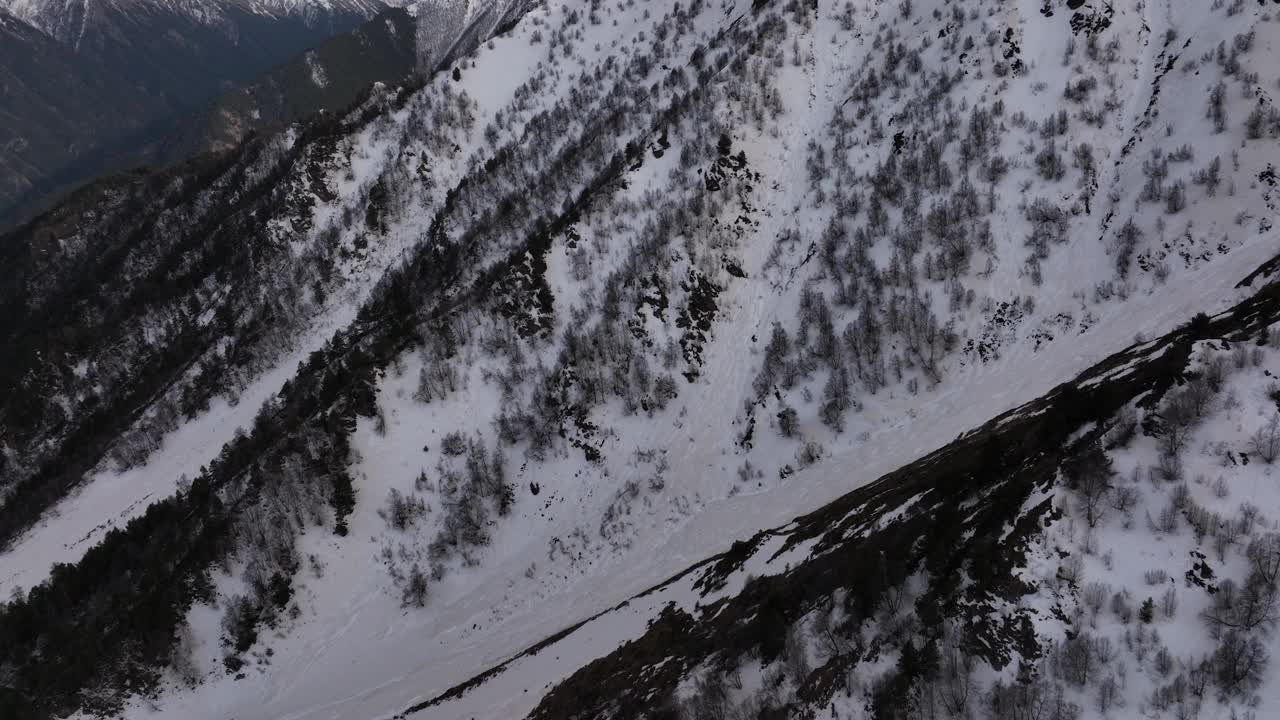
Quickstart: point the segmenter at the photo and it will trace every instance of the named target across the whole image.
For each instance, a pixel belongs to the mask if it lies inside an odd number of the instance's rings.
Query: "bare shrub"
[[[402,593],[402,604],[407,607],[414,607],[421,608],[425,606],[428,595],[428,585],[426,576],[419,565],[415,563],[411,569]]]
[[[388,494],[386,506],[378,511],[379,516],[386,520],[389,526],[398,531],[403,531],[413,524],[417,519],[426,513],[425,503],[414,493],[405,494],[392,487]]]
[[[1272,464],[1280,452],[1280,413],[1276,413],[1260,428],[1251,436],[1249,444],[1251,450],[1268,464]]]

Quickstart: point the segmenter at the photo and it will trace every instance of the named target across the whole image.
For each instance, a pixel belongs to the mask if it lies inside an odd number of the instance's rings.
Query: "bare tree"
[[[1214,674],[1220,688],[1227,694],[1243,694],[1251,691],[1261,684],[1264,677],[1268,656],[1263,644],[1257,639],[1235,630],[1230,630],[1223,635],[1213,657]]]
[[[1096,618],[1105,603],[1110,592],[1110,586],[1104,583],[1098,582],[1092,582],[1086,585],[1084,592],[1084,598],[1085,604],[1088,608],[1092,617]]]
[[[1099,683],[1096,697],[1098,710],[1105,716],[1111,708],[1117,705],[1121,700],[1120,690],[1118,681],[1114,675],[1109,675]]]
[[[1045,680],[1038,678],[1027,678],[1026,682],[1021,681],[1007,685],[1001,680],[996,680],[987,696],[986,702],[993,720],[1036,720],[1051,716],[1055,704],[1052,689]]]
[[[1127,625],[1132,621],[1133,611],[1131,607],[1122,593],[1118,592],[1111,597],[1111,611],[1123,625]]]
[[[403,494],[397,489],[392,488],[389,492],[385,508],[378,510],[378,514],[395,530],[403,531],[413,524],[417,518],[425,514],[427,509],[424,502],[414,493]]]
[[[1268,464],[1273,463],[1280,452],[1280,412],[1272,415],[1267,424],[1254,433],[1250,440],[1250,449]]]
[[[790,438],[795,436],[798,426],[798,415],[795,409],[789,406],[784,406],[777,414],[778,425],[780,434],[784,437]]]
[[[1105,432],[1104,439],[1108,447],[1127,447],[1136,434],[1138,423],[1137,413],[1131,406],[1126,405],[1117,412],[1114,419],[1114,424]]]
[[[679,716],[691,720],[726,720],[729,707],[728,695],[723,678],[712,669],[696,682],[695,691],[692,697],[681,706]]]
[[[1251,573],[1243,588],[1231,579],[1223,580],[1213,598],[1212,605],[1202,612],[1202,617],[1215,633],[1225,629],[1250,631],[1259,627],[1273,625],[1276,621],[1277,585],[1268,583],[1260,573]]]
[[[1158,455],[1157,462],[1155,469],[1164,480],[1171,482],[1181,479],[1183,475],[1183,468],[1181,456],[1174,452],[1169,452],[1167,449]]]
[[[1138,244],[1143,239],[1143,232],[1139,226],[1134,223],[1133,219],[1129,218],[1116,234],[1116,265],[1117,273],[1121,279],[1127,277],[1132,256]]]
[[[1064,470],[1069,486],[1077,492],[1083,510],[1089,527],[1095,527],[1106,511],[1107,506],[1104,502],[1112,488],[1112,479],[1115,474],[1112,461],[1097,443],[1093,443],[1064,464]]]
[[[1226,87],[1224,82],[1220,81],[1211,89],[1207,114],[1208,119],[1213,121],[1215,132],[1220,133],[1224,131],[1226,126],[1226,114],[1225,109]]]
[[[170,657],[170,666],[180,681],[189,686],[195,686],[200,680],[200,670],[194,658],[194,637],[189,623],[184,621],[177,627],[175,640]]]
[[[973,676],[974,664],[971,656],[964,652],[958,639],[953,638],[945,644],[941,661],[939,694],[942,707],[948,717],[966,717],[969,711],[970,700],[975,690]]]
[[[1074,637],[1064,640],[1056,649],[1057,666],[1063,678],[1069,682],[1078,686],[1083,686],[1087,684],[1095,668],[1095,657],[1093,649],[1093,637],[1087,633],[1082,633]]]
[[[1251,576],[1255,575],[1259,577],[1262,582],[1275,586],[1280,578],[1280,534],[1274,533],[1269,533],[1249,543],[1246,553],[1251,567]]]
[[[833,616],[836,612],[837,605],[834,598],[829,598],[827,606],[816,610],[813,626],[814,635],[820,649],[827,659],[838,657],[850,651],[851,644],[850,639],[846,638],[837,625]]]
[[[425,606],[428,593],[427,577],[416,562],[412,567],[402,594],[402,602],[404,606],[421,608]]]
[[[1197,418],[1202,417],[1214,394],[1213,390],[1206,376],[1200,376],[1190,381],[1187,385],[1185,392],[1188,404]]]
[[[788,673],[797,685],[802,684],[808,676],[811,668],[808,656],[807,640],[799,622],[788,629],[785,641],[784,648],[786,665]]]
[[[1161,599],[1161,609],[1162,613],[1166,618],[1171,619],[1175,617],[1178,605],[1178,602],[1176,589],[1171,587],[1166,590]]]
[[[1126,516],[1130,514],[1140,499],[1140,494],[1137,488],[1130,485],[1125,485],[1115,489],[1110,498],[1112,507]]]
[[[1179,454],[1189,439],[1197,415],[1194,402],[1187,392],[1175,392],[1167,399],[1161,410],[1161,416],[1164,421],[1163,435],[1161,437],[1161,448],[1164,454],[1174,456]]]
[[[1076,584],[1081,578],[1083,571],[1083,561],[1081,557],[1077,555],[1071,555],[1063,559],[1059,565],[1057,576],[1058,578],[1071,584]]]

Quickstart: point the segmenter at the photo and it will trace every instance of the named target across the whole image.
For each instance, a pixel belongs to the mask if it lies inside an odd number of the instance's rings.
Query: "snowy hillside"
[[[1278,436],[1273,374],[1278,288],[1274,284],[1214,321],[1202,316],[1174,334],[1119,353],[1048,396],[995,419],[938,451],[787,525],[762,533],[496,668],[494,672],[408,709],[409,717],[895,717],[922,718],[1268,717],[1278,701],[1267,663],[1274,650],[1275,567],[1280,558],[1272,467]]]
[[[417,22],[407,10],[390,8],[350,31],[336,35],[287,62],[268,71],[251,84],[234,88],[223,93],[206,109],[184,122],[163,144],[163,156],[173,163],[208,151],[223,152],[234,150],[249,134],[268,134],[322,111],[340,110],[366,96],[369,88],[376,83],[395,85],[413,77],[418,69]]]
[[[0,286],[3,380],[0,544],[0,717],[119,714],[132,718],[646,717],[1076,717],[1083,713],[1280,712],[1280,697],[1260,673],[1225,684],[1220,655],[1274,647],[1270,620],[1234,628],[1240,609],[1276,583],[1253,579],[1280,511],[1253,434],[1267,427],[1279,307],[1264,265],[1277,256],[1278,12],[1261,4],[1167,0],[1131,5],[1025,0],[775,3],[724,2],[434,6],[452,39],[418,45],[441,71],[407,88],[375,87],[359,105],[251,142],[226,157],[97,186],[1,243],[17,271]],[[1027,692],[1078,715],[1027,715]]]

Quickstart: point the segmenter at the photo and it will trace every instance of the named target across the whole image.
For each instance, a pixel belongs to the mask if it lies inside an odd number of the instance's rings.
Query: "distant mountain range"
[[[58,171],[92,154],[92,148],[140,133],[167,109],[163,101],[117,74],[71,51],[40,30],[0,9],[0,216],[12,209],[14,201],[57,177]]]
[[[398,78],[413,67],[413,33],[406,13],[378,22],[332,47],[333,56],[350,61],[325,73],[327,88],[306,82],[305,99],[282,101],[282,84],[295,77],[301,53],[358,27],[388,8],[381,0],[322,0],[315,2],[249,2],[242,0],[131,0],[51,2],[40,0],[0,0],[0,216],[0,228],[32,213],[44,199],[100,174],[204,148],[191,137],[227,138],[226,128],[208,133],[185,126],[191,117],[207,117],[211,101],[243,84],[254,108],[269,118],[280,119],[292,109],[309,109],[391,72]],[[273,68],[277,70],[254,87],[253,83]],[[224,97],[220,104],[245,107]],[[180,143],[168,140],[176,133]]]
[[[199,152],[231,148],[249,133],[277,127],[324,108],[340,110],[375,82],[393,82],[410,76],[417,67],[415,19],[403,8],[391,8],[352,30],[335,36],[266,72],[255,81],[223,92],[204,110],[178,127],[154,153],[159,161],[174,162]]]

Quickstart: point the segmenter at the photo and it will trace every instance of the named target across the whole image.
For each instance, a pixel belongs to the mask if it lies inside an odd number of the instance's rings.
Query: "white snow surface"
[[[385,718],[483,672],[561,629],[595,616],[762,528],[777,527],[948,443],[958,435],[1038,396],[1143,336],[1157,337],[1201,311],[1220,312],[1248,294],[1234,284],[1280,249],[1280,235],[1232,224],[1239,211],[1262,213],[1254,190],[1240,186],[1238,199],[1205,200],[1196,217],[1197,232],[1235,237],[1222,253],[1172,269],[1169,282],[1137,281],[1125,301],[1090,303],[1094,279],[1110,276],[1112,264],[1093,226],[1081,223],[1045,264],[1044,285],[1033,286],[1015,259],[1025,224],[1010,202],[997,229],[1005,260],[975,286],[988,299],[1035,295],[1038,320],[1084,309],[1091,320],[1087,332],[1064,332],[1038,345],[1020,335],[989,362],[952,356],[941,384],[914,394],[892,387],[865,404],[842,436],[824,435],[824,459],[781,482],[771,479],[796,449],[765,426],[750,456],[771,478],[752,489],[732,485],[746,452],[733,444],[742,420],[737,399],[748,395],[761,354],[745,338],[766,338],[773,321],[792,318],[799,287],[779,289],[764,267],[775,237],[788,228],[816,238],[826,218],[811,207],[804,160],[806,142],[824,134],[852,68],[869,50],[869,28],[890,12],[871,2],[855,3],[864,30],[843,33],[836,18],[844,3],[821,0],[814,28],[800,35],[811,53],[808,63],[782,68],[786,112],[771,133],[746,130],[734,141],[761,177],[754,204],[769,208],[739,248],[746,275],[721,294],[713,338],[704,350],[704,376],[683,388],[670,414],[612,418],[609,458],[601,467],[585,464],[575,455],[510,466],[520,499],[474,567],[456,569],[435,585],[425,610],[405,609],[381,559],[382,548],[428,541],[430,526],[396,534],[377,513],[391,487],[407,491],[420,470],[432,470],[444,432],[486,433],[499,396],[474,362],[464,389],[443,402],[422,405],[411,397],[422,359],[412,353],[380,382],[378,401],[386,431],[363,419],[355,435],[357,502],[346,539],[319,528],[303,537],[300,557],[316,556],[324,572],[301,571],[296,582],[300,616],[277,634],[265,632],[242,679],[223,674],[214,608],[192,610],[198,661],[207,675],[197,688],[169,687],[157,699],[135,702],[126,716],[252,720]],[[236,408],[218,406],[172,435],[149,464],[130,473],[98,476],[0,560],[0,589],[39,582],[53,562],[74,561],[108,524],[139,513],[149,500],[171,492],[178,474],[193,474],[288,376],[292,366],[348,318],[336,311],[309,335],[304,348],[254,383]],[[520,659],[481,687],[414,717],[506,720],[528,712],[550,686],[639,633],[668,602],[693,603],[688,578],[591,621],[539,654]],[[484,125],[544,59],[546,44],[531,39],[540,21],[558,20],[569,5],[553,0],[468,61],[461,81]],[[1132,50],[1132,76],[1123,77],[1121,122],[1091,136],[1101,167],[1098,204],[1112,192],[1123,215],[1142,183],[1140,164],[1148,139],[1123,163],[1119,152],[1148,103],[1157,46],[1155,42]],[[1005,12],[1053,95],[1022,77],[1000,91],[1009,109],[1038,113],[1055,104],[1067,76],[1053,77],[1066,37],[1063,20],[1042,20],[1037,1],[1004,2]],[[568,57],[539,102],[554,103],[575,71],[593,68],[651,29],[668,2],[617,7]],[[1183,34],[1207,36],[1188,57],[1216,45],[1223,33],[1201,3],[1157,0],[1140,17],[1131,7],[1120,10],[1115,24],[1149,40],[1176,18]],[[1209,82],[1176,70],[1169,75],[1160,100],[1175,138],[1201,138],[1200,157],[1229,152],[1238,138],[1207,133],[1201,110],[1177,116],[1177,81],[1199,99]],[[602,541],[596,527],[626,480],[644,481],[655,469],[635,453],[655,450],[666,461],[666,492],[643,496],[619,542]],[[340,184],[345,197],[367,188],[384,163],[388,141],[367,133],[351,141],[352,178]],[[678,153],[672,152],[629,176],[628,197],[662,192]],[[367,272],[370,285],[431,216],[425,209],[404,225]],[[548,260],[558,304],[573,302],[566,249],[558,242]],[[700,15],[701,31],[749,17],[747,1]],[[964,85],[965,97],[986,97],[1003,84],[994,77]],[[921,35],[937,32],[925,2],[917,2]],[[1242,154],[1242,178],[1264,166],[1267,158]],[[484,157],[479,137],[467,139],[461,158]],[[875,145],[857,148],[868,167],[883,158]],[[318,226],[335,220],[341,210],[336,206],[317,211]],[[803,429],[816,437],[825,431],[811,417]],[[1258,42],[1274,57],[1274,33]],[[224,596],[235,590],[229,577],[218,585]],[[532,481],[544,488],[536,497],[524,491]],[[999,191],[1019,193],[1014,176]],[[966,317],[967,330],[978,331],[980,318]],[[567,313],[557,313],[557,331],[568,323]]]

